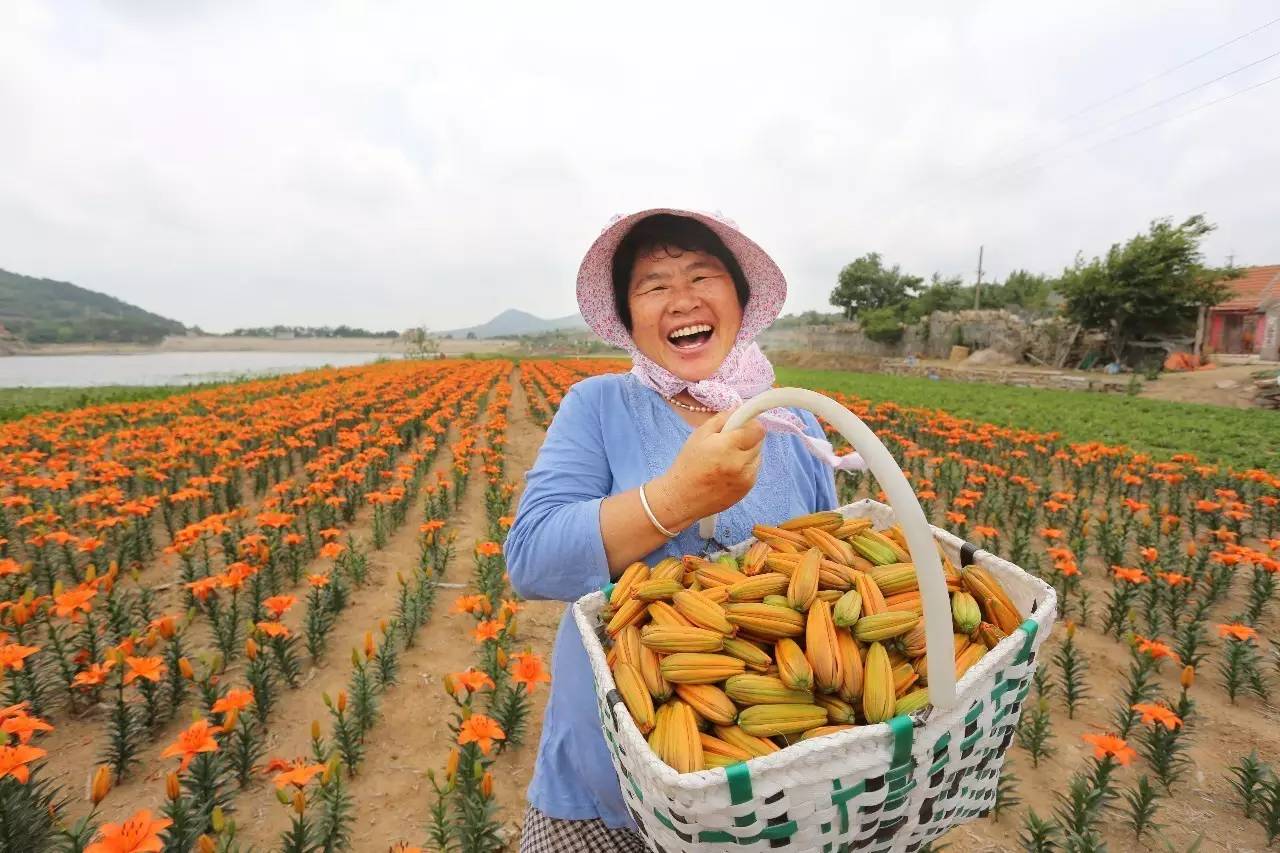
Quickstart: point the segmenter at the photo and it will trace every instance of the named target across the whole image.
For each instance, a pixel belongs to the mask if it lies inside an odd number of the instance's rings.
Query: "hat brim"
[[[710,228],[722,241],[741,267],[749,292],[736,343],[747,343],[772,323],[780,313],[786,297],[786,282],[783,273],[766,251],[731,224],[711,214],[670,208],[657,208],[634,213],[612,222],[591,245],[579,268],[576,292],[581,313],[590,328],[604,341],[626,349],[634,347],[631,336],[617,315],[612,278],[613,257],[621,240],[641,219],[658,214],[670,214],[694,219]]]

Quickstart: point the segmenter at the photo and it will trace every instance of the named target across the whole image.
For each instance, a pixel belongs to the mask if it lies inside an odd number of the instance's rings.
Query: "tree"
[[[883,265],[880,255],[873,252],[859,258],[842,269],[838,277],[838,284],[830,294],[830,303],[843,308],[845,319],[852,319],[862,310],[883,308],[903,304],[923,282],[922,278],[902,273],[898,264],[889,269]]]
[[[438,337],[430,332],[429,328],[424,325],[405,330],[402,337],[406,344],[406,358],[431,358],[436,357],[440,350],[440,342]]]
[[[1104,258],[1096,257],[1086,264],[1079,255],[1074,265],[1066,269],[1057,287],[1065,298],[1065,312],[1085,328],[1104,330],[1108,336],[1108,349],[1117,362],[1122,360],[1127,344],[1138,339],[1187,331],[1194,321],[1200,306],[1217,304],[1230,293],[1224,282],[1241,274],[1238,269],[1205,267],[1200,243],[1215,227],[1198,214],[1175,226],[1168,218],[1153,220],[1148,233],[1137,235],[1123,245],[1114,244]]]
[[[879,343],[892,344],[901,340],[905,329],[902,317],[903,311],[901,306],[887,306],[880,308],[872,308],[861,311],[858,318],[861,328],[866,337]]]
[[[927,317],[936,311],[957,311],[972,306],[972,288],[965,287],[959,277],[943,278],[940,274],[935,272],[928,287],[921,291],[918,296],[908,304],[903,315],[908,322],[916,322],[922,318]]]
[[[1054,286],[1046,276],[1019,269],[1011,272],[1003,284],[998,287],[998,301],[1001,306],[1016,305],[1030,310],[1041,311],[1047,307],[1049,298]],[[986,292],[982,296],[985,301]]]

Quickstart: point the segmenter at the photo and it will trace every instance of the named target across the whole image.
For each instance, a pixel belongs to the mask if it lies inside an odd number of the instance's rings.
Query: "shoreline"
[[[406,352],[405,344],[397,339],[379,338],[295,338],[289,339],[209,336],[170,336],[155,345],[123,343],[81,343],[28,345],[0,350],[0,357],[85,355],[129,355],[176,352],[186,353],[195,352],[364,352],[400,355]],[[448,356],[468,353],[503,351],[516,348],[518,343],[508,340],[466,340],[444,339],[440,341],[441,351]]]

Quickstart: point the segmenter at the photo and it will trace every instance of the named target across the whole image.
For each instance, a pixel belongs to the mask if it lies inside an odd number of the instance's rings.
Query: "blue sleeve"
[[[815,484],[815,505],[812,511],[820,511],[839,508],[835,483],[835,473],[831,468],[805,450],[806,457],[814,472]],[[805,424],[805,432],[814,437],[827,440],[825,432],[814,414],[801,410],[800,415]]]
[[[610,578],[599,521],[601,500],[610,493],[612,478],[606,456],[598,407],[592,405],[591,392],[583,392],[575,386],[566,394],[549,427],[533,468],[529,471],[516,517],[504,547],[511,586],[523,598],[571,601],[602,587]]]

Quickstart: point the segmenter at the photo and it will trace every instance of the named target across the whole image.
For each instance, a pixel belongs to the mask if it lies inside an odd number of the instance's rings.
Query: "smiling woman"
[[[716,513],[715,541],[725,543],[746,539],[755,523],[769,524],[836,505],[832,466],[859,467],[857,454],[836,458],[810,413],[777,408],[735,430],[722,431],[729,415],[744,400],[771,388],[775,373],[753,338],[776,318],[787,294],[784,275],[764,250],[721,217],[662,208],[612,221],[590,247],[578,273],[578,303],[595,334],[632,353],[633,371],[583,380],[564,396],[528,479],[505,549],[512,586],[524,597],[572,601],[618,577],[630,564],[700,552],[706,547],[693,522]],[[605,746],[587,656],[572,616],[562,620],[553,657],[553,687],[545,715],[521,851],[643,851]]]

